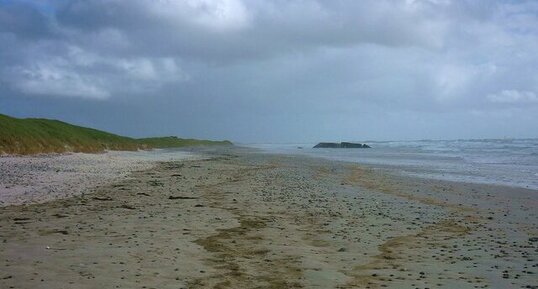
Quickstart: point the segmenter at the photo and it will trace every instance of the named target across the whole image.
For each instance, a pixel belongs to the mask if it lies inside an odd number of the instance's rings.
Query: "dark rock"
[[[321,142],[314,146],[314,148],[371,148],[367,144],[353,143],[348,142],[334,143]]]

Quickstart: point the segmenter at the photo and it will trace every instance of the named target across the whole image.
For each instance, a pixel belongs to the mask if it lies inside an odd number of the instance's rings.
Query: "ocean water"
[[[372,141],[360,142],[369,144],[372,149],[313,149],[313,143],[301,144],[248,144],[247,146],[254,147],[269,153],[290,154],[296,154],[342,161],[354,162],[391,170],[403,174],[428,178],[478,183],[498,184],[538,190],[538,139],[490,139],[488,140],[431,140],[409,141]]]

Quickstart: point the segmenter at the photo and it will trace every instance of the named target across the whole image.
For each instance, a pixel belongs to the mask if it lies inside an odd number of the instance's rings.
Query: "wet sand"
[[[301,157],[268,155],[240,149],[225,149],[208,153],[209,159],[160,162],[155,168],[132,172],[128,177],[100,187],[89,193],[39,204],[0,207],[0,288],[538,288],[538,192],[515,188],[439,181],[397,176],[359,165]]]

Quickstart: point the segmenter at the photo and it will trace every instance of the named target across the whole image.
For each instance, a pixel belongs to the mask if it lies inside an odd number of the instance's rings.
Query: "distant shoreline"
[[[395,173],[418,177],[460,182],[491,184],[532,189],[538,189],[538,139],[522,139],[506,141],[495,140],[469,141],[443,141],[385,142],[371,143],[374,148],[366,150],[346,150],[312,149],[305,144],[279,144],[249,145],[268,153],[308,156],[354,163],[391,171]]]

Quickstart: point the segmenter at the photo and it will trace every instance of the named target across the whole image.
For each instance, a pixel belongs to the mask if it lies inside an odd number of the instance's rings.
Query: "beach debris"
[[[161,182],[157,180],[152,180],[148,181],[148,184],[151,186],[162,186],[160,187],[164,186],[164,183]]]
[[[56,248],[48,246],[46,246],[45,249],[48,250],[68,250],[64,248]]]
[[[184,200],[183,199],[187,200],[185,199],[198,199],[198,197],[182,196],[169,196],[170,197],[167,199],[173,200],[180,199]]]
[[[123,204],[119,207],[126,209],[132,210],[136,209],[135,207],[127,204]]]
[[[103,201],[112,201],[113,199],[111,197],[107,196],[102,197],[98,196],[93,198],[94,200]]]
[[[47,235],[54,234],[58,234],[67,235],[70,233],[65,229],[50,229],[46,230],[40,230],[39,233],[44,236]]]
[[[17,224],[26,224],[31,222],[31,219],[26,217],[17,217],[13,218],[14,223]]]

